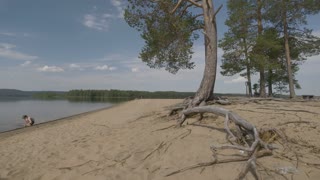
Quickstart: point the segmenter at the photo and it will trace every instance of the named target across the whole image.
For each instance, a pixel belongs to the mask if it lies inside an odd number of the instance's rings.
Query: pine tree
[[[285,51],[286,65],[288,81],[289,86],[290,98],[295,98],[296,96],[294,88],[295,81],[294,78],[294,72],[293,67],[297,68],[298,61],[305,60],[305,57],[317,54],[319,54],[320,42],[319,38],[312,35],[312,30],[305,28],[300,27],[307,24],[306,17],[310,15],[318,13],[320,10],[320,4],[318,0],[281,0],[277,1],[273,0],[267,0],[267,3],[269,6],[267,17],[268,19],[281,33],[283,37],[283,44]]]
[[[223,49],[224,53],[222,57],[222,63],[221,67],[222,69],[221,74],[225,76],[232,76],[245,70],[245,73],[240,74],[243,76],[246,76],[249,88],[249,95],[252,96],[251,76],[252,66],[249,56],[249,51],[252,47],[254,43],[254,39],[256,35],[253,26],[253,19],[252,7],[247,0],[231,0],[227,2],[228,14],[228,18],[225,23],[229,29],[224,35],[223,39],[219,42],[219,46]]]
[[[213,93],[216,76],[217,56],[217,39],[216,14],[219,10],[215,10],[213,0],[168,0],[164,1],[136,0],[128,0],[129,4],[125,12],[125,19],[129,25],[141,32],[141,36],[145,41],[145,45],[140,53],[140,57],[150,68],[164,68],[171,73],[175,73],[180,69],[192,69],[195,63],[191,62],[193,42],[198,38],[201,29],[204,36],[205,48],[205,68],[202,80],[199,88],[190,106],[196,106],[203,102],[207,101],[213,98]]]

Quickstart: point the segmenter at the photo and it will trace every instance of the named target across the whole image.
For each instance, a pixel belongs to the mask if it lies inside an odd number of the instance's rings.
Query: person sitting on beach
[[[25,126],[32,126],[34,123],[34,119],[30,117],[27,115],[23,115],[22,118],[23,119],[25,120]]]

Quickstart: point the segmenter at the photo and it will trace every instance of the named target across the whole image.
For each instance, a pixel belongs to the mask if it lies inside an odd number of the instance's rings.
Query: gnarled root
[[[262,150],[270,152],[276,148],[271,145],[269,139],[267,142],[263,141],[260,137],[261,135],[258,130],[255,126],[239,116],[239,115],[233,112],[223,108],[214,106],[202,106],[183,110],[182,113],[182,119],[178,121],[178,125],[181,126],[187,118],[189,116],[193,114],[200,113],[200,114],[207,113],[212,113],[220,116],[225,117],[224,127],[226,131],[228,140],[233,144],[219,145],[212,145],[211,149],[214,153],[218,150],[225,149],[231,149],[240,150],[246,153],[248,157],[246,166],[245,167],[238,176],[237,180],[238,179],[243,179],[249,171],[251,172],[256,179],[259,179],[256,168],[256,159],[260,156],[256,155]],[[229,123],[232,122],[236,125],[237,129],[236,133],[234,133],[230,130]],[[272,129],[273,134],[278,132],[276,130]],[[262,131],[266,132],[269,130],[264,130]]]

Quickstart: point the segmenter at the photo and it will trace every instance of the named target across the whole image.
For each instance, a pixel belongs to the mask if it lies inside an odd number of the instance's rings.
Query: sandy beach
[[[205,114],[204,119],[199,122],[196,116],[188,119],[184,126],[179,128],[175,127],[177,115],[168,117],[169,107],[182,102],[182,100],[155,100],[144,99],[131,101],[106,109],[74,116],[60,120],[0,134],[0,179],[25,179],[29,180],[40,179],[46,180],[57,179],[99,179],[142,180],[159,179],[182,180],[205,180],[209,179],[222,180],[235,179],[244,166],[246,162],[233,162],[200,167],[186,170],[170,176],[166,176],[175,171],[201,163],[209,162],[213,160],[212,152],[209,147],[214,144],[227,144],[226,135],[224,128],[224,118],[211,114]],[[269,100],[271,101],[255,101],[244,103],[235,103],[223,107],[237,113],[242,117],[259,128],[275,127],[283,132],[287,138],[287,143],[274,141],[279,148],[270,156],[259,158],[256,163],[261,179],[290,179],[305,180],[310,179],[315,180],[320,179],[320,101],[283,102]],[[235,157],[242,154],[238,150],[223,153],[218,157],[225,158]],[[248,174],[246,179],[253,179],[252,175]]]

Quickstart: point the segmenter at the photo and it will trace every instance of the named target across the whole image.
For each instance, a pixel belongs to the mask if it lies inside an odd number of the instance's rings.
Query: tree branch
[[[223,6],[223,4],[220,5],[220,6],[214,14],[212,18],[212,20],[216,18],[215,17],[219,12]]]
[[[192,4],[187,5],[184,9],[183,9],[181,14],[180,15],[180,16],[184,15],[187,11],[187,9],[195,5]]]
[[[195,19],[204,15],[205,14],[198,14],[194,16],[193,15],[193,19]]]
[[[183,0],[179,0],[175,7],[174,8],[170,13],[173,14],[181,4]]]
[[[183,12],[185,12],[188,8],[193,6],[202,7],[202,5],[196,2],[198,2],[201,0],[194,0],[196,1],[190,0],[185,0],[187,1],[191,3],[192,4],[187,5],[184,9]],[[181,4],[184,0],[179,0],[175,7],[174,8],[170,13],[173,14]]]
[[[194,0],[196,1],[190,0],[186,0],[189,2],[194,5],[198,7],[202,7],[202,4],[196,2],[198,2],[201,0]]]
[[[198,27],[191,29],[192,32],[198,30],[204,29],[204,26],[199,26],[201,27]]]

